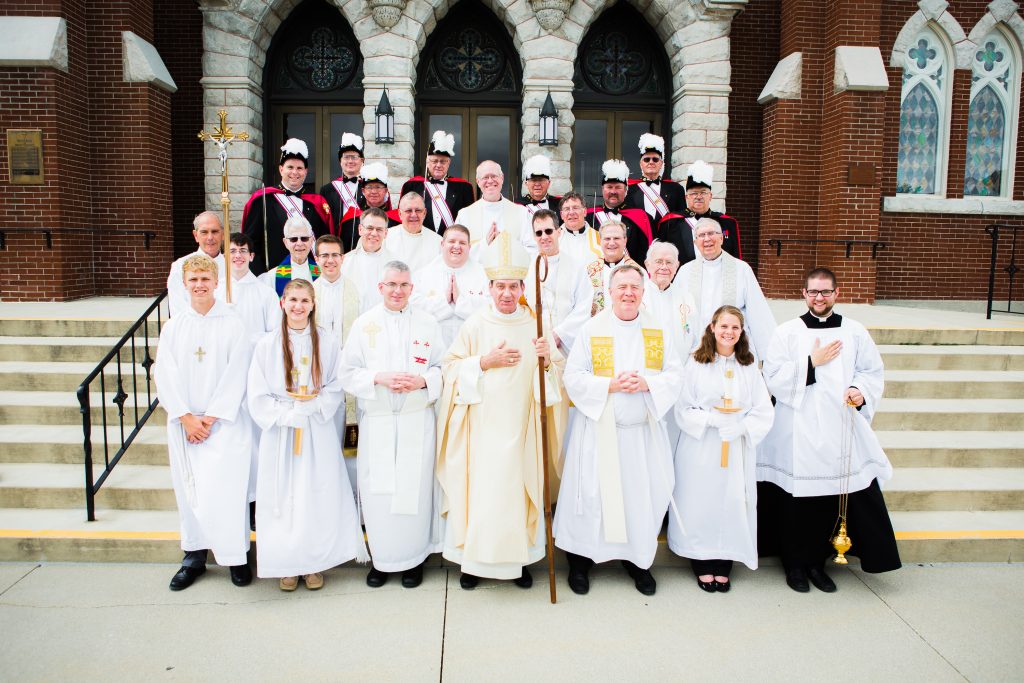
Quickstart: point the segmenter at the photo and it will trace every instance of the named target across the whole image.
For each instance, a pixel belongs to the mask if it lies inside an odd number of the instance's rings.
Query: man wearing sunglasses
[[[665,141],[661,136],[645,133],[639,139],[641,179],[630,179],[626,202],[627,207],[642,209],[648,214],[651,224],[655,226],[669,213],[680,213],[686,209],[685,191],[679,183],[663,177],[664,167]]]
[[[288,253],[278,266],[259,276],[259,281],[276,290],[279,297],[283,295],[284,288],[293,279],[304,279],[312,283],[320,276],[320,269],[311,255],[314,244],[313,228],[303,217],[295,216],[287,220],[284,225],[282,241]]]

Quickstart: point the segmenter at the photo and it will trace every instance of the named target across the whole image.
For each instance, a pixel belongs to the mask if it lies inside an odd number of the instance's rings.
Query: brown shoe
[[[298,577],[297,576],[293,577],[285,577],[281,578],[279,582],[279,586],[280,590],[288,592],[295,591],[298,585]]]
[[[323,587],[324,583],[323,575],[318,572],[302,576],[303,577],[307,590],[317,590]]]

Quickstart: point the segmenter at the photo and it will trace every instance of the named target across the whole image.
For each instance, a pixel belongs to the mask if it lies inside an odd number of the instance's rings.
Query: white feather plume
[[[611,159],[604,162],[601,168],[602,170],[603,182],[616,180],[625,183],[628,181],[629,173],[629,168],[625,161],[615,159]]]
[[[453,135],[441,130],[434,132],[432,138],[432,146],[435,152],[446,153],[450,155],[454,155],[455,140]]]
[[[694,182],[705,184],[710,187],[713,179],[713,167],[702,160],[697,160],[687,169],[687,177],[692,178]]]
[[[297,138],[290,138],[285,143],[280,149],[281,149],[283,155],[289,154],[298,155],[305,159],[309,159],[309,153],[307,144],[303,141]]]
[[[647,150],[654,149],[662,156],[664,156],[664,139],[660,136],[649,133],[645,133],[640,136],[638,146],[641,154],[645,153]]]
[[[345,132],[342,135],[340,147],[354,147],[362,152],[364,144],[362,137],[352,133]]]
[[[528,158],[524,163],[523,168],[523,179],[533,176],[542,176],[551,177],[551,166],[549,158],[541,153]]]
[[[381,162],[371,162],[363,165],[360,172],[361,177],[365,181],[379,181],[387,185],[389,177],[386,164]]]

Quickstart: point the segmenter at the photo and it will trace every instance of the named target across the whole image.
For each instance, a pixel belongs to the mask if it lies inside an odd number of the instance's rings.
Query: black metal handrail
[[[886,248],[887,244],[883,242],[875,240],[866,240],[844,239],[835,240],[821,239],[772,238],[766,243],[770,246],[775,246],[776,250],[776,256],[781,256],[783,242],[799,244],[841,244],[846,246],[845,254],[846,258],[850,258],[853,245],[871,245],[871,258],[876,260],[878,250]]]
[[[47,249],[53,249],[53,233],[90,233],[94,234],[101,233],[138,234],[143,236],[145,248],[150,249],[151,244],[157,235],[155,231],[137,229],[117,228],[61,227],[56,228],[0,228],[0,250],[6,250],[7,233],[40,234],[44,236]]]
[[[995,284],[1000,230],[1006,230],[1011,231],[1012,235],[1010,246],[1010,256],[1009,263],[1001,269],[1008,274],[1007,295],[1007,309],[996,309],[996,312],[1018,314],[1024,314],[1024,311],[1012,311],[1015,277],[1022,268],[1016,264],[1017,255],[1018,231],[1024,230],[1024,226],[1013,226],[1002,224],[991,224],[984,229],[991,239],[991,253],[986,318],[990,320],[993,310],[993,302],[995,291]]]
[[[95,521],[95,497],[112,471],[158,405],[151,369],[155,362],[150,353],[149,317],[156,311],[157,335],[159,336],[162,322],[160,306],[169,294],[165,288],[161,293],[81,383],[76,391],[82,417],[85,476],[85,490],[88,521]],[[103,430],[104,471],[94,480],[93,459],[92,426],[93,419],[90,396],[92,385],[98,378],[100,387],[100,418]],[[119,446],[112,457],[107,412],[106,367],[116,360],[116,390],[110,402],[118,407]],[[127,344],[131,347],[131,377],[132,397],[125,391],[121,352]],[[133,397],[134,426],[126,437],[125,401]],[[145,372],[145,411],[140,415],[140,396],[138,368],[141,364]],[[142,359],[139,363],[136,346],[136,335],[141,327],[143,338]]]

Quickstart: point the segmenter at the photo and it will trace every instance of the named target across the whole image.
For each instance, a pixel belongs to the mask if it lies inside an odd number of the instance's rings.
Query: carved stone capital
[[[552,32],[556,30],[561,26],[571,7],[573,0],[529,0],[532,8],[540,25],[547,31]]]
[[[388,30],[397,24],[407,3],[407,0],[368,0],[367,5],[371,8],[371,12],[374,20],[381,28]]]

